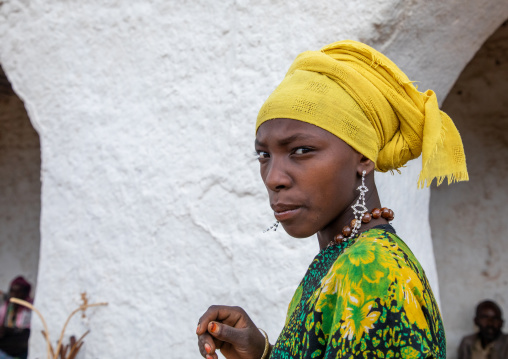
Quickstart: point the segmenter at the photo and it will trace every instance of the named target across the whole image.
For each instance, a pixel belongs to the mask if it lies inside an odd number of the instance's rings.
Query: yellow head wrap
[[[334,43],[324,47],[319,51],[307,51],[297,57],[282,82],[262,106],[257,118],[256,131],[263,122],[276,118],[291,118],[318,126],[337,136],[375,163],[378,171],[384,172],[397,169],[422,154],[422,169],[418,181],[418,187],[429,186],[435,177],[439,186],[447,176],[449,182],[468,180],[464,151],[460,136],[451,119],[439,109],[435,93],[431,90],[421,93],[398,67],[381,53],[362,43],[348,40]]]

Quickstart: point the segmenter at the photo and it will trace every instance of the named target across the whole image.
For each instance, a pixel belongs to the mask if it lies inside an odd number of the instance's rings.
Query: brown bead
[[[371,221],[372,217],[373,216],[369,213],[367,212],[363,215],[362,220],[362,222],[365,223],[369,223]]]
[[[334,238],[334,242],[338,244],[342,243],[343,242],[345,237],[341,234],[337,234]]]
[[[377,208],[374,208],[371,213],[372,213],[372,216],[374,219],[378,219],[381,215],[381,210]]]
[[[342,234],[346,237],[350,236],[352,232],[352,230],[349,226],[345,226],[342,230]]]
[[[391,216],[387,219],[390,221],[393,221],[394,217],[394,213],[393,210],[389,209],[390,215]]]
[[[381,210],[381,216],[386,219],[390,218],[390,210],[388,208],[384,207]]]
[[[352,228],[354,228],[357,221],[357,219],[353,219],[352,221],[351,219],[350,226]]]

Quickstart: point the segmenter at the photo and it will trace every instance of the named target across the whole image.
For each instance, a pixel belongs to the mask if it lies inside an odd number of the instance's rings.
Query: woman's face
[[[314,125],[291,119],[273,119],[262,124],[258,130],[255,143],[255,147],[259,157],[261,176],[269,194],[270,204],[277,220],[279,220],[288,234],[299,238],[311,236],[319,231],[330,228],[338,230],[336,235],[345,223],[339,223],[339,217],[355,201],[357,194],[355,190],[359,183],[360,162],[363,156],[333,134]]]

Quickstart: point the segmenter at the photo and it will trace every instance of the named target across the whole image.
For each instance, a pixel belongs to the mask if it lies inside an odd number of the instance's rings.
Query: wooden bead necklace
[[[387,219],[385,220],[392,221],[394,218],[394,212],[390,209],[386,207],[380,208],[382,209],[375,208],[370,212],[365,212],[362,217],[359,226],[357,223],[358,219],[353,219],[349,225],[344,226],[341,233],[336,235],[330,245],[334,244],[338,244],[349,240],[353,232],[353,228],[360,228],[361,223],[369,223],[373,219],[377,219],[381,217]]]

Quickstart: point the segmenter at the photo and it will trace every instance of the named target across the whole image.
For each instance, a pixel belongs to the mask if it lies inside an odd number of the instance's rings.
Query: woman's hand
[[[221,353],[228,359],[261,359],[265,346],[265,338],[243,309],[239,307],[219,306],[211,306],[203,315],[199,320],[196,332],[198,336],[198,345],[202,356],[208,359],[217,359],[216,349],[220,349]]]

